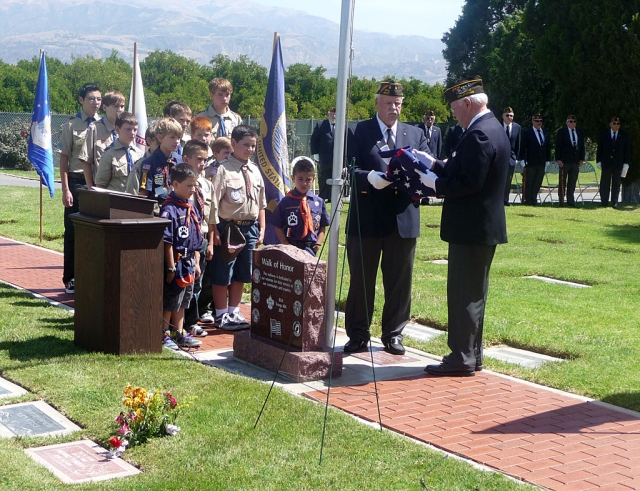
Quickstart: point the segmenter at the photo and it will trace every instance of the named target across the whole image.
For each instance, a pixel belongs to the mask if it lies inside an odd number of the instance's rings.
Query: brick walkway
[[[383,427],[466,458],[521,480],[553,490],[640,490],[640,416],[636,413],[486,371],[471,378],[436,378],[423,373],[420,368],[429,360],[416,351],[408,351],[407,363],[376,365],[377,388]],[[61,289],[62,255],[0,237],[0,279],[71,306],[74,300]],[[358,357],[346,356],[343,377],[336,379],[330,393],[330,404],[363,419],[378,422],[378,416],[374,386],[369,375],[370,364]],[[269,374],[232,359],[231,352],[233,334],[211,329],[196,357],[208,363],[229,369],[245,366],[238,371],[269,380]],[[284,388],[324,403],[327,390],[323,382],[305,384],[285,383]]]

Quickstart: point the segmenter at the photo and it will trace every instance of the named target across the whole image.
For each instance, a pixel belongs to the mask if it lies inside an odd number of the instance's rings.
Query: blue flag
[[[273,212],[280,201],[289,190],[288,167],[288,155],[285,106],[284,69],[282,58],[280,40],[278,35],[274,47],[266,94],[257,147],[257,160],[263,176],[267,204],[266,215],[266,227],[264,239],[264,244],[278,244],[279,242],[272,224]]]
[[[54,178],[50,111],[49,100],[48,81],[44,51],[41,56],[39,75],[36,88],[34,106],[28,146],[28,157],[32,164],[44,183],[49,189],[50,197],[54,197]]]

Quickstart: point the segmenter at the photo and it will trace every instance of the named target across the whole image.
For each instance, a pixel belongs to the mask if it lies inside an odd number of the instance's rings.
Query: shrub
[[[28,159],[27,152],[30,128],[30,124],[19,120],[15,119],[9,123],[0,126],[0,167],[13,168],[23,170],[33,170],[33,166]]]

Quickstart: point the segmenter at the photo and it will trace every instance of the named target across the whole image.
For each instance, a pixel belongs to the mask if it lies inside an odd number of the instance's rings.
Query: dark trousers
[[[507,179],[506,181],[504,195],[504,202],[505,204],[509,203],[510,194],[511,190],[511,185],[514,173],[515,167],[510,165],[508,169]]]
[[[79,212],[79,195],[78,190],[82,187],[86,185],[85,178],[75,178],[68,174],[68,186],[73,198],[73,204],[70,208],[64,207],[64,245],[63,268],[63,277],[62,279],[64,284],[75,278],[75,232],[74,225],[69,215]]]
[[[611,201],[614,205],[618,202],[619,192],[620,192],[621,176],[622,169],[606,168],[602,168],[600,187],[601,205],[609,205],[610,191],[611,189]]]
[[[194,282],[194,287],[193,296],[187,309],[185,309],[184,320],[184,328],[188,330],[188,329],[197,324],[200,317],[198,301],[203,288],[203,278],[207,263],[206,258],[206,251],[208,242],[206,238],[203,241],[202,247],[200,251],[200,260],[199,262],[201,273],[200,277]]]
[[[545,173],[545,169],[544,166],[536,166],[526,165],[525,182],[524,186],[525,192],[525,196],[524,196],[526,204],[534,206],[537,205],[539,191],[541,187]]]
[[[327,180],[332,178],[333,164],[331,163],[325,163],[321,164],[318,164],[318,196],[326,201],[331,199],[331,193],[332,187],[326,183]]]
[[[572,163],[563,162],[563,166],[560,170],[560,173],[562,180],[558,189],[559,198],[562,203],[563,196],[566,196],[566,203],[569,205],[575,205],[575,198],[574,196],[579,170],[578,162]]]
[[[411,302],[412,274],[416,243],[416,238],[402,238],[396,228],[393,233],[385,237],[363,237],[361,248],[359,237],[352,235],[347,236],[347,251],[350,274],[350,285],[345,310],[345,320],[346,332],[350,339],[367,341],[370,337],[369,329],[374,309],[376,279],[379,262],[382,273],[385,299],[382,316],[382,343],[389,342],[392,337],[402,337],[402,331],[409,319]]]
[[[212,290],[211,287],[211,278],[213,267],[213,261],[207,261],[203,272],[202,287],[198,300],[198,306],[200,317],[206,313],[210,313],[215,314],[214,310]]]
[[[447,356],[447,362],[453,366],[475,370],[476,364],[482,364],[483,358],[482,340],[484,316],[489,284],[489,273],[496,246],[492,245],[467,245],[449,244],[448,263],[447,295],[448,301],[448,345],[451,350],[451,354]]]

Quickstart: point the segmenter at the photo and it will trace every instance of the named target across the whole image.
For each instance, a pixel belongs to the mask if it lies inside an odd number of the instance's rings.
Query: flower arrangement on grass
[[[180,431],[180,427],[176,426],[175,422],[181,410],[187,408],[189,403],[179,405],[171,393],[166,391],[148,392],[145,388],[128,385],[124,391],[124,397],[122,402],[126,409],[117,416],[114,421],[118,424],[117,435],[110,439],[109,443],[111,447],[110,454],[112,458],[119,457],[126,450],[127,446],[134,446],[144,443],[151,438],[167,435],[174,436]]]

